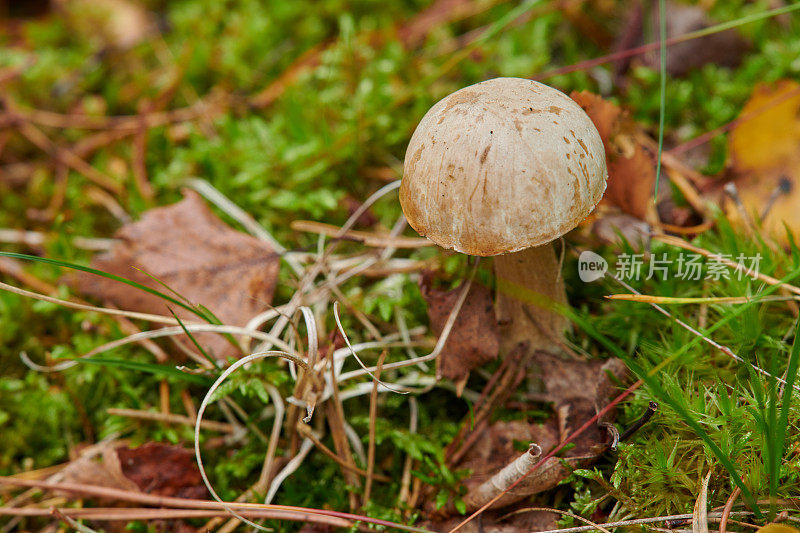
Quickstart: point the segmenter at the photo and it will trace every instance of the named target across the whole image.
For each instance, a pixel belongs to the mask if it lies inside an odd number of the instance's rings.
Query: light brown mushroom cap
[[[607,176],[605,153],[601,138],[591,120],[575,102],[560,91],[531,80],[516,78],[497,78],[460,89],[441,100],[428,111],[413,134],[405,156],[404,173],[400,191],[400,202],[410,225],[418,232],[441,246],[472,255],[489,256],[512,252],[547,243],[570,231],[593,210],[605,191]]]

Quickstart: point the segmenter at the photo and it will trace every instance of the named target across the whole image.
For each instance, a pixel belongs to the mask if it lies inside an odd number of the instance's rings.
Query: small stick
[[[160,410],[163,415],[170,416],[170,394],[169,385],[166,379],[162,379],[159,383],[159,390]]]
[[[385,358],[388,354],[388,350],[383,350],[378,360],[370,401],[370,405],[369,418],[370,416],[369,431],[368,458],[367,463],[367,476],[365,484],[363,503],[366,506],[369,502],[372,486],[372,479],[374,471],[377,408],[378,392],[378,387],[380,376]]]
[[[650,401],[647,409],[643,415],[639,419],[620,435],[619,441],[623,442],[629,438],[649,421],[658,409],[658,403],[654,401]]]
[[[187,412],[188,416],[193,422],[196,421],[197,413],[196,407],[187,389],[183,389],[181,392],[181,398],[184,408]]]

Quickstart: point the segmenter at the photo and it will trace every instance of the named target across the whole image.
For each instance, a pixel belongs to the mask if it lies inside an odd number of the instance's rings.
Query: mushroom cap
[[[601,137],[590,119],[578,104],[560,91],[532,80],[517,78],[496,78],[460,89],[441,100],[427,112],[413,134],[405,156],[400,202],[410,225],[420,234],[426,236],[440,246],[471,255],[489,256],[512,252],[547,243],[570,231],[593,210],[605,191],[607,176],[605,152]]]

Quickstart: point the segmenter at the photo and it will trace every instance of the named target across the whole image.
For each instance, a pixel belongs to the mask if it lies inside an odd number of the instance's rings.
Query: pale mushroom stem
[[[496,312],[501,328],[501,353],[508,353],[521,342],[526,341],[530,343],[529,355],[536,350],[546,350],[552,352],[561,352],[563,343],[564,333],[569,324],[568,320],[560,314],[541,305],[546,302],[567,305],[566,295],[558,258],[552,245],[548,244],[494,257],[494,268],[497,280]]]

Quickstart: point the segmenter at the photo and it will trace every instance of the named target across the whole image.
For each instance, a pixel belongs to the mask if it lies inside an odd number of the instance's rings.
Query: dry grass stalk
[[[189,426],[194,425],[196,421],[196,417],[192,417],[175,414],[160,412],[145,411],[121,408],[110,408],[106,410],[109,415],[164,423],[169,424],[176,424]],[[237,429],[231,424],[214,421],[201,421],[201,427],[206,430],[226,433],[234,433]]]

